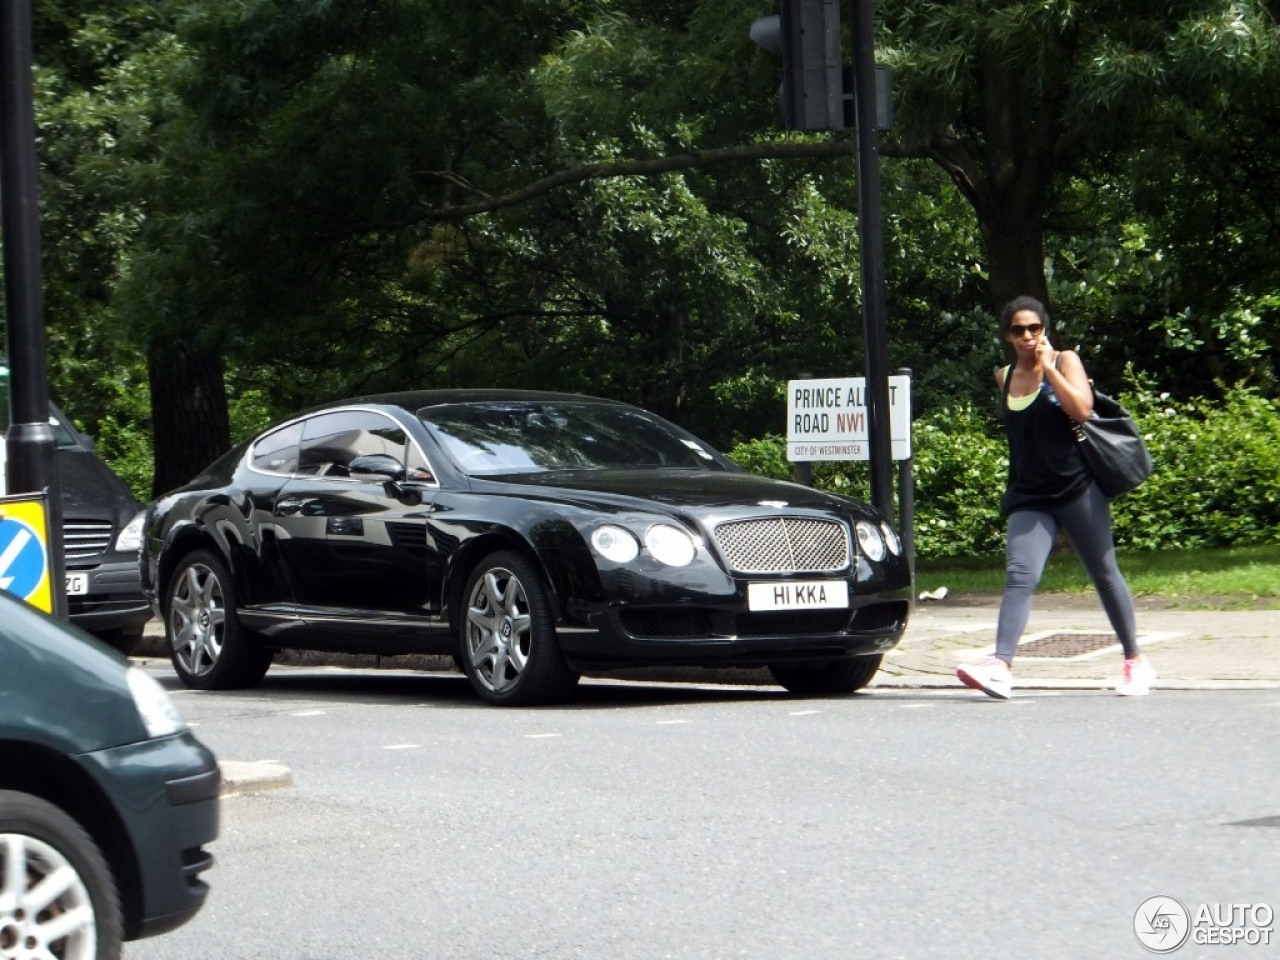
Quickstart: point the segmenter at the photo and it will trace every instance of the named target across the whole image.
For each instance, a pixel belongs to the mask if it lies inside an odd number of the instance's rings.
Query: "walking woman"
[[[957,669],[960,681],[999,700],[1012,696],[1012,661],[1028,620],[1033,597],[1059,529],[1063,531],[1088,572],[1124,652],[1123,674],[1115,690],[1123,696],[1147,695],[1157,675],[1137,646],[1134,607],[1130,590],[1117,565],[1108,500],[1085,466],[1071,429],[1071,420],[1085,421],[1092,411],[1093,391],[1080,358],[1074,351],[1055,351],[1049,341],[1049,318],[1044,306],[1033,297],[1017,297],[1002,310],[1001,334],[1014,350],[1015,363],[995,370],[1002,397],[1002,412],[1009,444],[1009,472],[1001,509],[1007,519],[1006,580],[998,618],[995,655]]]

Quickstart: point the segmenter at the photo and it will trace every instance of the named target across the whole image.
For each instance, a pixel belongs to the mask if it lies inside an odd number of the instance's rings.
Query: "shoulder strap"
[[[1012,363],[1003,367],[1002,395],[1007,398],[1010,390],[1012,369]]]

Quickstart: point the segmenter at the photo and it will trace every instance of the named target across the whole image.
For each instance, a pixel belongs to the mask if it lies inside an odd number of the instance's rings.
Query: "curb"
[[[221,797],[225,797],[293,787],[292,772],[285,766],[271,762],[220,761],[219,765],[222,779]]]

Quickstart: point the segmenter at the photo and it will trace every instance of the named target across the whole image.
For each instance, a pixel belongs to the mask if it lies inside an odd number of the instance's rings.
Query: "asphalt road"
[[[223,760],[279,762],[292,770],[293,787],[226,799],[209,904],[180,931],[126,947],[126,958],[345,960],[358,957],[649,960],[1031,957],[1149,957],[1133,932],[1135,910],[1150,896],[1170,896],[1189,906],[1261,902],[1280,909],[1280,691],[1164,691],[1133,701],[1094,691],[1042,691],[1003,703],[966,690],[879,690],[837,700],[796,700],[767,688],[728,689],[586,681],[575,705],[549,710],[502,710],[480,706],[459,676],[275,668],[255,691],[228,695],[181,691],[166,668],[154,668],[198,733]],[[1250,958],[1276,955],[1272,946],[1184,946],[1176,957]]]

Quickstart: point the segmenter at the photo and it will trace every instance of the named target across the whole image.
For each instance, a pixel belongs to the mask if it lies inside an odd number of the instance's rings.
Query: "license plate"
[[[748,583],[748,606],[751,611],[823,609],[848,608],[848,582],[841,580],[826,581],[793,581],[782,583]]]
[[[89,577],[87,573],[68,573],[65,580],[66,586],[66,594],[71,596],[86,595],[89,593]]]

